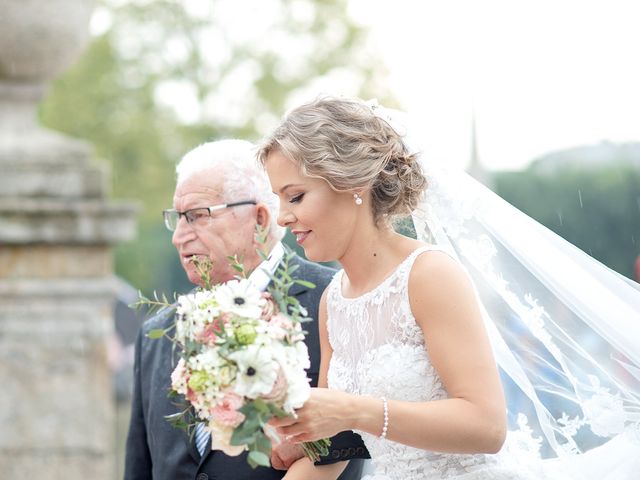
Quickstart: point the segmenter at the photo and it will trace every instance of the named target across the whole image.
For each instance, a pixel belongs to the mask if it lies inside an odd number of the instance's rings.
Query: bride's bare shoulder
[[[420,295],[434,296],[438,296],[445,292],[449,294],[458,294],[466,296],[472,292],[472,288],[470,279],[467,273],[459,262],[449,253],[439,248],[428,246],[429,248],[418,256],[411,270],[409,278],[409,294],[420,292]]]

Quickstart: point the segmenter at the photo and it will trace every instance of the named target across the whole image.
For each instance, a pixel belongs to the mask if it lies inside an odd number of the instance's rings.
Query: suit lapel
[[[297,265],[298,269],[292,273],[292,277],[295,279],[304,279],[304,276],[302,272],[304,266],[299,260],[297,256],[294,256],[291,261],[290,260],[291,265]],[[291,287],[288,292],[290,296],[298,297],[309,290],[309,287],[294,283]]]
[[[210,435],[205,448],[205,453],[201,456],[196,447],[195,442],[195,434],[192,438],[190,443],[195,455],[195,459],[199,466],[198,468],[201,468],[203,464],[206,460],[208,456],[212,454],[211,446],[212,442],[211,435]]]
[[[301,295],[309,290],[309,288],[301,285],[295,284],[289,289],[289,295],[292,296],[297,297]]]
[[[195,463],[200,463],[202,459],[201,458],[200,454],[197,449],[195,442],[195,435],[189,435],[185,432],[183,438],[186,444],[186,447],[189,454],[193,459]]]

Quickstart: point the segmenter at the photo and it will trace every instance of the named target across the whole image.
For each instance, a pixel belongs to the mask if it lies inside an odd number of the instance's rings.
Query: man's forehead
[[[213,172],[209,172],[203,171],[202,173],[193,175],[182,181],[176,188],[174,197],[178,197],[196,195],[217,198],[221,197],[223,192],[222,179],[221,177]]]

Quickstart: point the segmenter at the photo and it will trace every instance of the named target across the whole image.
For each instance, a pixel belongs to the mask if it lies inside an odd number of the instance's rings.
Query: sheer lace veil
[[[412,216],[418,238],[446,249],[465,267],[474,282],[507,396],[509,428],[508,442],[544,457],[563,457],[586,451],[605,443],[609,438],[620,435],[638,440],[640,419],[640,290],[638,285],[606,267],[509,204],[463,171],[432,164],[432,160],[421,156],[419,160],[429,184],[423,200]],[[421,151],[410,119],[406,114],[370,103],[375,114],[390,124],[404,139],[410,151]]]

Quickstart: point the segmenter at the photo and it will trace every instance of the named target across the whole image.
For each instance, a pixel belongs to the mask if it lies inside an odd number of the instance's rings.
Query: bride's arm
[[[318,380],[318,388],[328,388],[328,383],[327,379],[329,366],[333,351],[329,340],[327,324],[327,298],[328,286],[323,293],[319,302],[318,321],[319,334],[320,352],[321,356]]]
[[[429,357],[448,394],[448,399],[421,403],[388,401],[389,422],[387,438],[416,447],[443,452],[474,453],[494,453],[502,447],[506,432],[506,406],[497,368],[474,289],[469,277],[460,265],[444,252],[430,252],[418,257],[411,272],[409,282],[409,294],[411,310],[423,332]],[[381,413],[373,414],[382,410],[380,399],[368,399],[372,404],[362,425],[357,426],[378,435],[381,429]]]
[[[304,457],[291,464],[291,466],[283,478],[283,480],[335,480],[343,471],[346,466],[346,462],[340,462],[332,464],[322,465],[314,465],[308,458]]]
[[[466,273],[453,259],[441,252],[431,252],[418,257],[410,274],[409,289],[411,309],[424,334],[429,357],[449,395],[448,399],[425,402],[388,401],[388,439],[419,448],[443,452],[470,453],[497,452],[504,441],[506,426],[506,410],[501,384],[472,284]],[[282,433],[293,436],[292,441],[306,441],[318,439],[346,429],[359,429],[379,436],[383,428],[383,401],[379,398],[355,395],[323,389],[315,389],[311,398],[298,413],[299,419],[281,419]]]

